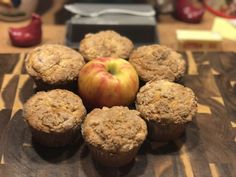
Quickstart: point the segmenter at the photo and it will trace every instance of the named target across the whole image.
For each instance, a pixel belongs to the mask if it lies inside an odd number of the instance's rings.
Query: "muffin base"
[[[153,121],[149,121],[148,123],[147,121],[148,129],[148,134],[149,138],[156,141],[160,141],[164,142],[169,141],[176,139],[182,135],[185,131],[187,124],[188,123],[182,124],[169,124],[163,125],[157,122]]]
[[[116,154],[108,152],[105,151],[97,148],[92,145],[88,145],[89,148],[93,159],[100,163],[101,164],[105,166],[116,167],[120,167],[126,165],[130,163],[134,160],[137,153],[140,147],[140,146],[133,149],[127,152],[119,153]]]
[[[59,147],[74,143],[81,137],[80,128],[71,130],[69,131],[57,133],[56,132],[46,133],[38,130],[32,127],[30,127],[32,134],[32,139],[36,142],[42,145],[50,147]]]

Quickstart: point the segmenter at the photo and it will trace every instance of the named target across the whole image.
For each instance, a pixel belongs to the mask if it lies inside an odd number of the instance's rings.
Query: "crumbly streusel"
[[[197,101],[195,96],[192,90],[179,84],[167,81],[168,80],[160,80],[158,81],[151,81],[147,83],[141,88],[137,95],[136,104],[136,108],[141,114],[141,116],[147,120],[153,120],[162,124],[166,124],[170,123],[179,124],[185,123],[191,121],[193,116],[197,113]]]
[[[85,37],[80,43],[79,52],[84,56],[85,60],[89,61],[100,57],[111,57],[127,59],[129,56],[133,48],[133,44],[131,40],[130,40],[126,37],[122,36],[114,31],[108,30],[106,31],[101,31],[97,33],[93,34],[89,33]]]
[[[135,110],[130,110],[126,107],[114,106],[116,107],[109,108],[95,109],[90,113],[86,117],[82,126],[82,134],[86,142],[96,147],[106,151],[114,153],[119,152],[126,152],[141,145],[145,138],[147,134],[147,129],[145,121],[139,116],[139,112]]]
[[[185,69],[185,62],[181,55],[168,47],[155,44],[151,45],[149,45],[140,47],[133,51],[130,56],[129,61],[135,68],[137,71],[141,79],[145,81],[156,80],[167,79],[165,80],[173,81],[177,80],[182,76],[184,75]]]
[[[39,79],[49,84],[62,83],[60,82],[71,81],[76,80],[78,76],[80,70],[85,63],[83,58],[81,54],[72,49],[69,48],[65,46],[54,44],[46,44],[32,50],[28,55],[25,61],[25,63],[26,69],[29,74],[36,79]]]
[[[60,89],[55,89],[57,90],[53,90],[46,92],[38,92],[27,101],[24,106],[23,110],[23,114],[26,120],[31,127],[40,131],[48,133],[53,132],[64,132],[78,127],[81,123],[86,114],[86,110],[84,106],[80,97],[69,91]]]

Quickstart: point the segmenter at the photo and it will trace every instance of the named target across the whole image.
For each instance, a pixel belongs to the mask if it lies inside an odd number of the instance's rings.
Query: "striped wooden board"
[[[23,63],[26,54],[4,54],[0,55],[0,177],[75,177],[80,176],[97,177],[101,176],[110,177],[126,176],[131,177],[137,176],[142,177],[234,177],[236,176],[236,53],[192,53],[187,51],[184,55],[188,63],[188,70],[186,75],[183,80],[183,84],[193,89],[198,97],[199,107],[197,116],[187,129],[186,134],[178,140],[165,144],[154,142],[147,140],[142,147],[134,163],[122,168],[109,168],[103,167],[92,161],[88,148],[84,144],[82,140],[77,144],[62,148],[46,148],[36,144],[31,141],[31,134],[27,126],[22,117],[22,105],[34,92],[34,84],[24,70]]]

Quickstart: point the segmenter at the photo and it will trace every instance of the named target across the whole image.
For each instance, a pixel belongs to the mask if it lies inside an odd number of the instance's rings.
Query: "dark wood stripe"
[[[13,110],[9,109],[2,109],[0,112],[0,160],[1,162],[1,158],[3,153],[3,134],[7,125],[10,120],[11,112]]]
[[[234,165],[234,168],[232,168],[233,166],[229,164],[225,163],[216,163],[216,165],[220,174],[221,177],[233,177],[232,174],[236,174],[231,172],[236,172],[235,167]],[[235,163],[234,164],[235,166]]]
[[[192,52],[193,54],[193,58],[194,56],[195,61],[197,64],[198,65],[206,65],[208,62],[210,64],[209,60],[210,58],[208,56],[209,53],[205,52],[206,53],[200,52]]]
[[[3,174],[4,168],[6,168],[4,164],[1,164],[0,167],[0,177],[4,177]]]
[[[0,91],[1,89],[1,88],[3,80],[4,74],[0,74]]]
[[[213,113],[213,115],[207,115],[203,114],[199,115],[197,119],[200,131],[201,140],[203,144],[205,150],[206,158],[207,158],[209,163],[219,162],[224,163],[230,163],[230,162],[235,155],[229,148],[228,145],[228,140],[230,136],[230,134],[227,123],[224,123],[224,121],[217,114]]]
[[[19,97],[21,102],[24,103],[34,94],[35,94],[35,90],[33,89],[32,89],[34,85],[34,83],[33,79],[29,77],[29,78],[23,85],[21,89],[20,87]]]
[[[209,65],[202,65],[198,67],[199,75],[188,75],[184,76],[183,80],[183,84],[188,87],[192,88],[198,97],[204,97],[202,98],[211,97],[221,97],[220,93],[215,82],[215,80],[211,72],[211,69]]]
[[[10,80],[5,88],[1,88],[3,89],[2,92],[2,97],[5,104],[5,107],[9,109],[13,109],[12,108],[14,102],[17,86],[19,78],[19,77],[20,76],[16,75],[14,76],[13,76],[11,80]]]
[[[218,87],[222,95],[222,97],[224,101],[225,105],[225,109],[228,111],[229,115],[233,115],[230,117],[232,121],[236,122],[236,116],[234,116],[236,112],[236,94],[235,85],[233,88],[230,83],[231,79],[226,77],[228,76],[226,75],[221,75],[219,76],[215,76],[215,79]],[[236,81],[236,74],[235,72],[235,78],[234,78]]]
[[[1,54],[0,57],[0,75],[4,74],[8,74],[7,73],[9,74],[12,73],[13,70],[17,62],[18,62],[19,54]]]
[[[0,110],[0,138],[2,134],[2,132],[3,132],[5,127],[10,119],[11,111],[10,109],[4,109]],[[1,142],[0,145],[1,147]]]
[[[235,61],[236,56],[236,53],[232,52],[222,53],[224,52],[217,52],[213,53],[213,52],[211,53],[207,53],[209,54],[205,57],[209,58],[210,63],[212,67],[213,68],[221,74],[227,75],[228,73],[235,72],[236,60]]]
[[[25,65],[23,65],[21,72],[23,74],[27,74],[27,72],[25,68]],[[26,56],[27,58],[27,55]]]
[[[206,151],[200,137],[201,130],[197,123],[198,117],[198,115],[191,124],[187,127],[186,132],[186,136],[185,143],[187,150],[189,153],[189,157],[193,168],[193,172],[195,176],[204,177],[209,177],[211,176],[211,172],[210,172],[208,160],[205,153]]]

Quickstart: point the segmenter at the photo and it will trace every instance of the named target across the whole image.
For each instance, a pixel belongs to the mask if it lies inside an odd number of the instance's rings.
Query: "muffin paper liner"
[[[91,152],[92,158],[101,164],[105,166],[116,167],[124,166],[124,165],[128,164],[133,161],[135,157],[140,147],[140,146],[137,147],[127,152],[119,152],[115,154],[116,153],[107,152],[103,150],[99,149],[92,145],[88,144],[88,146]]]
[[[148,123],[147,121],[148,129],[148,135],[150,139],[158,141],[163,141],[163,142],[172,140],[176,139],[182,135],[185,131],[186,127],[188,123],[182,124],[169,124],[163,125],[157,122],[153,121],[149,121]]]

